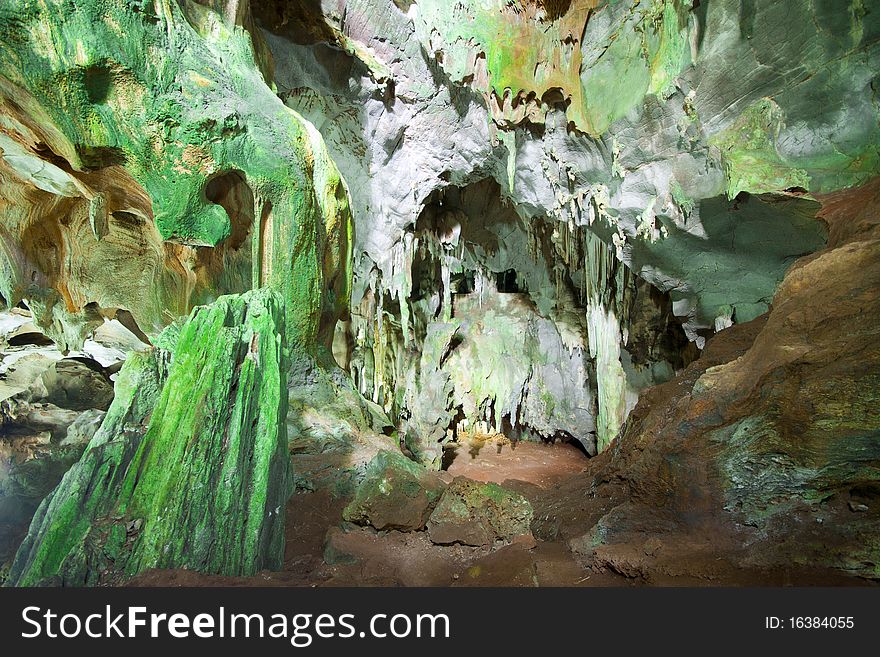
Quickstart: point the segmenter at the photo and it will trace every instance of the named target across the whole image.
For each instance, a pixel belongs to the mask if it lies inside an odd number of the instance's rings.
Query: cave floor
[[[462,476],[478,481],[495,483],[515,488],[524,484],[545,489],[556,483],[584,470],[588,462],[584,454],[571,444],[562,442],[550,443],[523,441],[513,442],[499,434],[489,436],[477,436],[458,443],[451,443],[445,453],[444,463],[446,472],[453,476]]]
[[[334,495],[329,489],[294,494],[288,506],[285,566],[282,572],[262,573],[253,578],[233,578],[209,576],[183,570],[149,571],[138,576],[131,584],[153,586],[199,586],[210,585],[259,586],[264,585],[301,586],[614,586],[635,584],[633,580],[608,570],[594,571],[579,563],[564,541],[524,540],[496,549],[461,546],[438,546],[430,542],[426,532],[380,531],[339,522],[348,498]],[[499,435],[470,438],[447,449],[445,478],[465,477],[479,481],[494,482],[521,493],[535,504],[547,493],[582,473],[589,461],[577,447],[564,443],[512,442]],[[324,556],[328,544],[335,552],[356,556],[355,563],[325,563]]]
[[[285,568],[280,572],[262,572],[253,577],[227,577],[206,575],[184,570],[148,570],[128,583],[135,586],[645,586],[776,585],[806,584],[821,585],[852,585],[862,583],[836,573],[794,568],[785,570],[743,569],[725,548],[725,534],[710,527],[697,527],[688,533],[650,535],[634,543],[603,546],[599,553],[585,553],[576,549],[577,538],[618,500],[592,495],[591,465],[601,459],[587,459],[577,448],[565,443],[547,444],[522,441],[514,444],[495,436],[459,444],[447,462],[446,478],[458,476],[499,483],[526,496],[535,509],[535,540],[524,540],[496,549],[431,544],[426,532],[379,531],[340,521],[348,497],[336,495],[330,487],[294,494],[287,508]]]

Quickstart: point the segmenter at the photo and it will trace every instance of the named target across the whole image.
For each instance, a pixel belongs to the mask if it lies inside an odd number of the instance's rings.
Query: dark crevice
[[[517,281],[517,272],[513,269],[509,269],[505,271],[496,273],[496,287],[498,292],[503,293],[518,293],[521,291]]]
[[[240,248],[247,238],[254,220],[254,196],[241,171],[232,170],[213,177],[206,183],[204,191],[207,200],[223,207],[229,218],[231,226],[230,234],[225,243],[228,248],[236,250]]]

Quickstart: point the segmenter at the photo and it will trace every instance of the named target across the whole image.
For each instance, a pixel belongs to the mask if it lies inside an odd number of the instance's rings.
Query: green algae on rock
[[[108,567],[109,559],[99,547],[109,539],[108,530],[95,522],[110,513],[127,469],[141,441],[167,375],[169,353],[155,348],[151,351],[132,354],[123,367],[116,385],[116,394],[100,428],[89,443],[83,455],[64,476],[60,484],[43,501],[32,520],[30,530],[19,549],[5,584],[25,586],[44,584],[92,584],[98,581],[102,570]]]
[[[688,0],[655,0],[649,3],[601,3],[594,0],[577,0],[561,12],[550,11],[539,2],[463,1],[426,0],[417,3],[416,33],[437,52],[444,52],[443,67],[454,81],[470,80],[479,90],[489,95],[488,104],[498,124],[512,126],[526,118],[541,124],[555,94],[568,100],[568,119],[581,131],[599,137],[612,123],[638,104],[646,94],[668,95],[678,74],[690,61]]]
[[[284,304],[274,290],[262,289],[239,296],[223,296],[210,306],[196,308],[180,331],[172,356],[159,348],[131,358],[124,367],[115,399],[102,426],[82,457],[40,507],[11,570],[9,584],[30,585],[46,582],[73,585],[115,581],[153,567],[183,567],[211,573],[248,576],[264,568],[279,568],[283,554],[285,505],[292,489],[286,437],[287,392],[284,347]]]

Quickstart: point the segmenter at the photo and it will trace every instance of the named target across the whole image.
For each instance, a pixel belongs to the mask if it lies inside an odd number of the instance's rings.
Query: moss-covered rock
[[[93,527],[93,521],[110,513],[126,470],[143,437],[149,418],[167,374],[168,353],[157,349],[149,352],[133,354],[122,369],[116,387],[116,395],[99,430],[89,444],[80,461],[69,470],[55,490],[42,502],[35,515],[28,534],[18,551],[7,581],[7,585],[66,584],[84,584],[99,581],[100,570],[107,567],[107,559],[100,550],[92,547],[106,539],[98,527]]]
[[[533,513],[532,505],[522,495],[493,483],[482,483],[458,476],[446,490],[432,513],[428,523],[428,530],[431,541],[437,544],[448,544],[459,543],[475,546],[493,545],[497,541],[507,542],[520,535],[529,534]]]
[[[330,330],[348,302],[351,224],[347,190],[316,129],[279,100],[263,75],[270,69],[262,40],[245,29],[253,26],[247,3],[133,2],[126,0],[84,0],[80,2],[12,0],[0,7],[0,152],[0,197],[12,204],[0,216],[4,244],[0,250],[0,294],[13,305],[24,297],[52,336],[76,349],[93,326],[94,306],[129,309],[140,327],[151,336],[196,305],[268,283],[283,290],[289,342],[313,347],[323,315]]]
[[[151,567],[184,567],[205,572],[240,575],[280,566],[283,554],[284,509],[292,487],[286,441],[286,365],[283,347],[284,305],[275,292],[265,288],[239,296],[224,296],[210,306],[196,308],[178,335],[169,367],[169,352],[159,349],[131,357],[121,372],[116,395],[103,424],[81,459],[40,507],[13,564],[8,583],[19,586],[53,582],[70,585],[116,581]]]
[[[344,509],[343,519],[360,524],[370,525],[378,529],[418,530],[424,527],[445,486],[439,476],[397,452],[381,451],[368,463],[365,477],[356,490],[354,500]]]

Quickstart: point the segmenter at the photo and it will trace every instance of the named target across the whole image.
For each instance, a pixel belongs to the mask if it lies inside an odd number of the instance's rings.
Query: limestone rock
[[[0,443],[0,523],[13,524],[25,522],[44,496],[53,488],[58,479],[53,480],[47,470],[61,470],[59,477],[70,464],[70,460],[64,465],[57,463],[58,459],[48,468],[51,452],[50,444],[51,436],[47,431],[42,433],[13,436],[4,436]]]
[[[78,453],[97,419],[79,415],[83,409],[108,409],[83,458],[42,506],[13,570],[16,582],[108,583],[155,564],[239,573],[278,563],[289,442],[300,490],[328,487],[347,497],[377,451],[403,444],[421,464],[439,470],[445,445],[462,426],[548,440],[576,440],[593,459],[575,501],[588,507],[573,529],[553,514],[543,518],[548,536],[583,537],[572,548],[630,576],[704,548],[691,534],[707,536],[757,568],[797,563],[878,579],[877,235],[879,13],[871,2],[716,0],[338,0],[299,2],[232,0],[4,0],[0,5],[0,307],[15,317],[0,317],[0,441],[18,454],[10,487],[27,510],[60,473],[53,457]],[[432,534],[491,545],[508,510],[525,522],[526,508],[479,490],[441,498]],[[377,506],[351,511],[362,522],[422,524],[428,494],[383,499],[370,470],[361,492]],[[422,471],[382,456],[398,491],[424,485]],[[664,534],[662,547],[647,543],[647,534]],[[272,287],[275,298],[246,291]]]
[[[42,374],[41,382],[45,389],[45,400],[59,407],[81,411],[89,409],[107,410],[113,398],[113,384],[96,361],[84,358],[79,359],[67,358],[54,363]]]
[[[369,525],[381,530],[396,529],[404,531],[420,530],[424,527],[445,486],[436,473],[428,470],[397,452],[382,451],[373,458],[367,466],[364,478],[355,491],[355,497],[345,509],[343,515],[344,519],[355,523]]]
[[[311,355],[294,352],[288,376],[288,399],[287,432],[296,489],[305,490],[332,487],[334,494],[347,497],[353,494],[356,486],[363,479],[368,463],[381,451],[398,450],[398,441],[387,434],[393,425],[383,411],[359,394],[350,377],[334,366],[324,367]]]
[[[446,489],[430,517],[428,524],[428,533],[432,542],[443,545],[457,543],[474,546],[492,546],[497,541],[509,542],[519,535],[529,534],[533,513],[531,505],[523,496],[493,483],[481,483],[458,476]]]
[[[11,559],[26,532],[35,512],[43,500],[58,484],[69,469],[78,461],[87,445],[99,427],[104,416],[104,411],[90,410],[80,413],[50,406],[23,404],[5,417],[5,426],[0,426],[0,525],[4,526],[5,540],[0,541],[0,565]]]
[[[181,567],[221,574],[252,574],[262,568],[279,568],[283,554],[284,509],[291,489],[285,425],[287,405],[285,360],[281,344],[284,327],[283,304],[274,292],[264,289],[238,296],[223,297],[210,306],[196,308],[181,329],[172,354],[158,349],[129,358],[120,375],[115,400],[81,460],[67,473],[58,488],[41,505],[14,562],[8,583],[21,586],[43,582],[90,584],[130,576],[150,567]]]
[[[0,144],[0,187],[4,210],[0,215],[0,297],[6,307],[25,299],[36,323],[64,350],[79,349],[92,332],[124,309],[144,336],[156,337],[166,325],[199,304],[269,283],[285,289],[290,337],[312,347],[322,329],[332,328],[347,304],[350,287],[351,218],[347,190],[316,129],[282,104],[270,85],[271,58],[251,15],[249,3],[206,2],[207,7],[190,0],[150,6],[120,0],[84,2],[69,6],[55,0],[35,8],[20,0],[11,0],[0,9],[4,55],[0,56],[0,102],[4,119]],[[34,36],[47,30],[59,37],[48,53]]]
[[[64,447],[77,445],[84,446],[89,443],[101,425],[105,416],[105,412],[97,409],[91,409],[81,413],[68,428],[65,438],[61,441],[60,446]]]
[[[571,350],[565,344],[563,320],[555,322],[538,314],[527,294],[499,293],[492,283],[479,293],[458,294],[454,296],[455,317],[447,322],[433,321],[427,325],[416,377],[412,382],[405,401],[412,414],[406,428],[406,445],[425,466],[439,468],[442,443],[447,442],[447,428],[456,429],[454,420],[459,413],[466,420],[459,433],[473,432],[480,417],[494,417],[494,424],[487,429],[499,432],[506,429],[513,438],[552,439],[559,436],[578,441],[587,453],[596,454],[595,423],[593,415],[594,396],[590,388],[596,377],[584,356],[585,345],[578,335]],[[405,380],[406,371],[402,367],[398,377]]]
[[[731,559],[740,568],[762,569],[763,573],[795,564],[815,572],[825,569],[872,580],[880,578],[877,540],[880,524],[871,502],[877,495],[876,460],[880,458],[878,396],[880,389],[880,352],[878,348],[880,281],[880,180],[869,185],[825,196],[823,214],[833,237],[828,249],[801,259],[788,272],[766,317],[729,327],[710,340],[701,356],[673,381],[650,389],[640,400],[614,450],[592,463],[586,489],[566,491],[568,495],[588,495],[585,510],[599,520],[593,533],[570,543],[576,552],[604,546],[606,558],[626,546],[645,545],[647,536],[655,535],[665,546],[651,553],[666,569],[681,572]]]
[[[320,127],[331,152],[350,187],[358,242],[365,254],[355,269],[354,300],[375,284],[374,265],[386,285],[402,279],[397,252],[434,192],[491,180],[527,222],[584,225],[615,249],[632,270],[660,289],[672,292],[693,340],[729,307],[742,322],[761,314],[785,270],[797,256],[820,247],[824,237],[815,222],[803,221],[781,205],[813,205],[797,191],[819,192],[864,182],[877,173],[878,130],[870,80],[875,76],[877,12],[854,9],[851,22],[831,4],[800,0],[790,3],[758,3],[745,10],[738,0],[566,3],[567,11],[523,11],[508,2],[424,0],[404,13],[389,0],[345,0],[344,30],[336,13],[309,6],[293,19],[269,7],[257,7],[276,66],[276,83],[287,104]],[[497,34],[508,35],[522,46],[514,59],[498,48]],[[769,211],[763,199],[736,196],[741,189],[749,194],[782,193]],[[308,25],[306,41],[294,25]],[[817,97],[839,99],[830,103],[815,103]],[[768,230],[780,239],[762,239]]]
[[[9,431],[0,432],[0,583],[3,579],[2,574],[10,563],[20,543],[26,534],[33,515],[46,495],[51,493],[63,476],[76,462],[82,453],[84,445],[61,447],[53,442],[50,432],[31,433],[16,427],[14,434]]]

